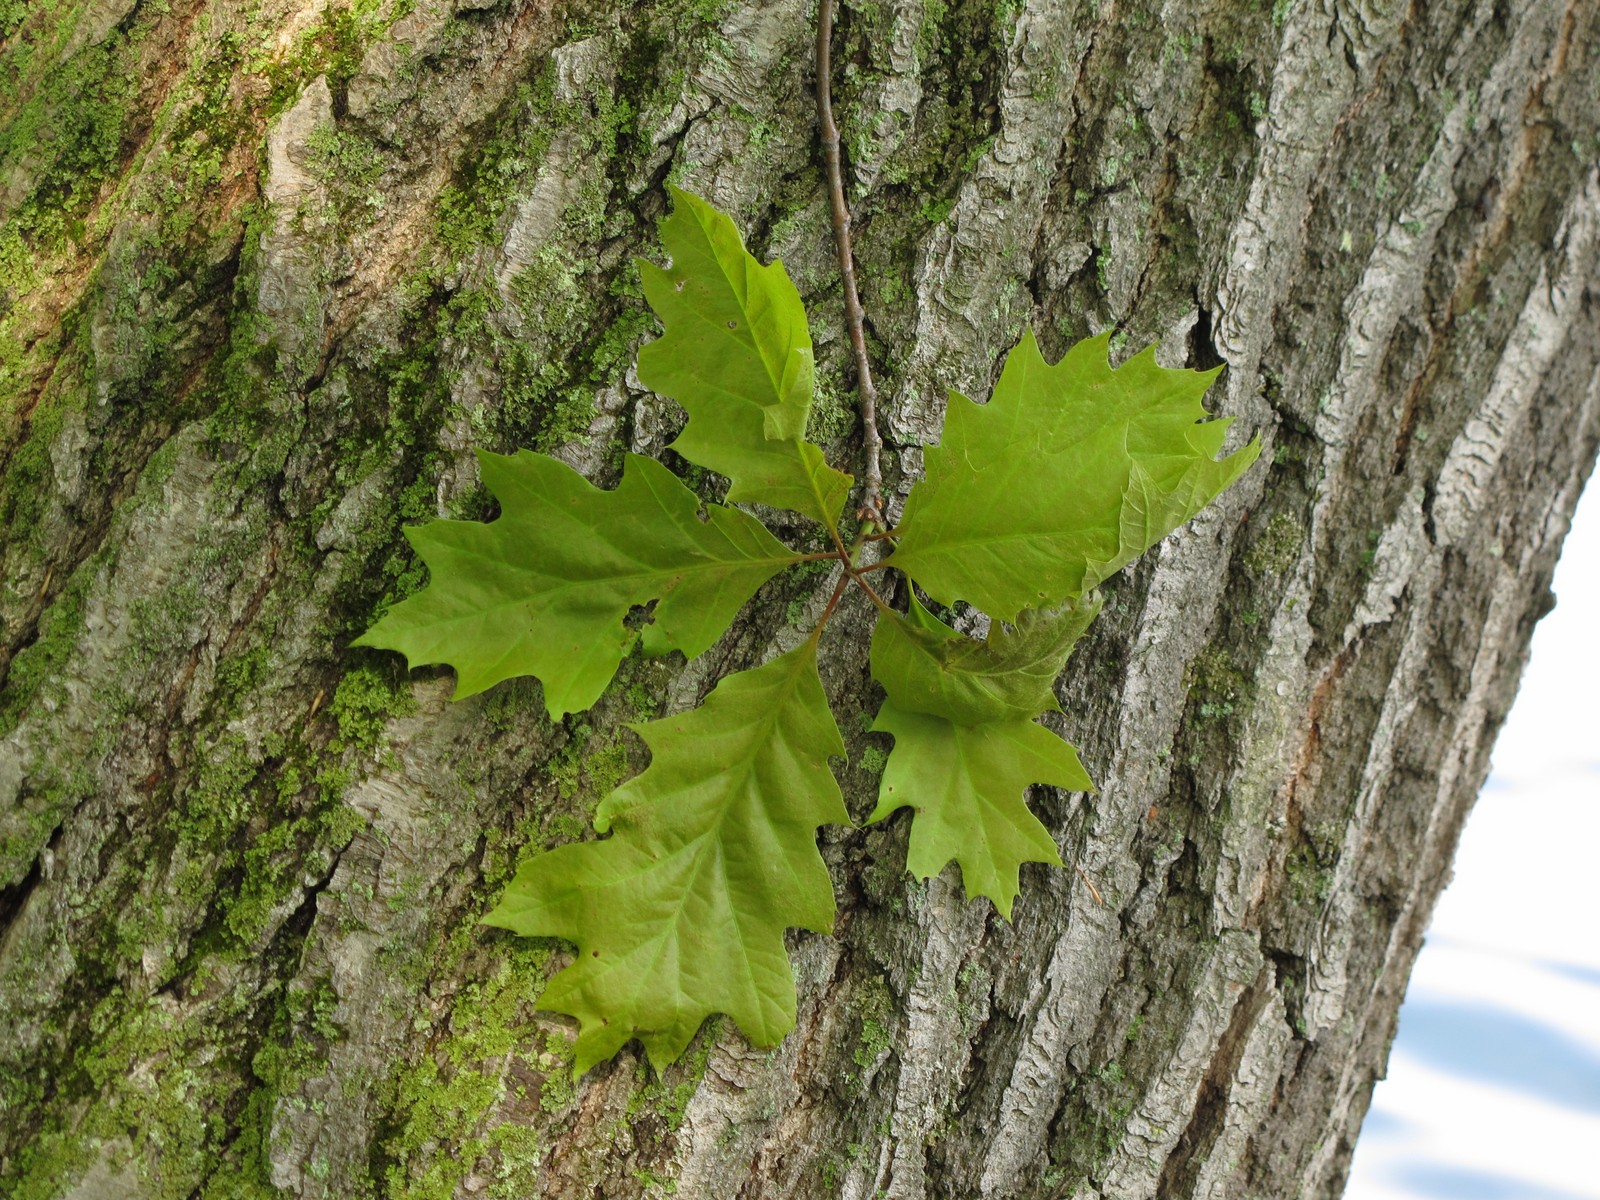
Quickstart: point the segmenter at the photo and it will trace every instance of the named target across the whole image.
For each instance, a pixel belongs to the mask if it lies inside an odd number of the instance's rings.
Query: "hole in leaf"
[[[647,625],[653,623],[653,614],[657,601],[653,599],[645,604],[632,606],[624,616],[624,627],[635,632]]]

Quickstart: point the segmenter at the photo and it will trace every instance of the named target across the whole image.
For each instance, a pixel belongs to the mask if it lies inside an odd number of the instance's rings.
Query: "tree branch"
[[[882,440],[877,427],[876,404],[877,394],[872,381],[864,334],[864,313],[859,300],[850,235],[850,218],[843,187],[839,132],[833,118],[831,104],[831,39],[833,20],[833,0],[819,0],[816,55],[817,73],[816,96],[834,231],[844,288],[847,327],[856,362],[858,391],[866,454],[865,491],[860,518],[887,527],[881,493],[881,458]]]

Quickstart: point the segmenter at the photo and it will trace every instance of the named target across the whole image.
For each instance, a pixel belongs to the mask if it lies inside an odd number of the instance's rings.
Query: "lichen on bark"
[[[666,0],[642,5],[463,0],[90,0],[0,4],[0,1178],[17,1197],[608,1195],[1107,1197],[1336,1195],[1419,938],[1515,683],[1561,538],[1599,439],[1600,35],[1592,6],[1453,2],[1428,11],[1305,0],[1111,8],[1072,0],[863,0],[840,8],[834,78],[893,496],[915,479],[950,387],[978,397],[1027,323],[1052,359],[1077,337],[1111,329],[1116,352],[1157,340],[1167,365],[1228,366],[1215,403],[1269,447],[1241,488],[1109,585],[1106,608],[1061,686],[1067,731],[1103,785],[1099,797],[1035,796],[1071,870],[1027,869],[1012,926],[944,880],[907,879],[903,822],[823,835],[841,892],[838,935],[794,939],[801,1023],[770,1056],[716,1023],[660,1078],[631,1054],[572,1085],[569,1026],[536,1007],[562,946],[520,942],[476,924],[523,853],[586,836],[594,804],[646,757],[625,723],[685,707],[825,601],[818,575],[777,580],[702,661],[634,661],[592,712],[552,724],[527,680],[451,706],[448,677],[347,643],[423,578],[399,529],[436,515],[491,516],[470,452],[538,446],[609,485],[625,449],[662,456],[709,500],[724,487],[667,451],[682,414],[641,388],[630,364],[652,329],[631,263],[652,253],[669,179],[731,211],[759,254],[783,257],[813,316],[823,394],[813,431],[843,463],[859,443],[811,99],[809,7],[800,0]],[[863,611],[845,608],[823,651],[832,696],[869,709]],[[884,742],[855,727],[841,781],[858,820],[871,809]]]

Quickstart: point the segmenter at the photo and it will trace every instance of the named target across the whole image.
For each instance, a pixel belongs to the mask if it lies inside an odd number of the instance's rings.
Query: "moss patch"
[[[532,1011],[548,975],[551,951],[526,939],[497,939],[497,960],[487,976],[468,984],[453,998],[445,1031],[416,1064],[398,1071],[385,1086],[385,1104],[396,1115],[397,1127],[385,1142],[385,1195],[396,1200],[450,1200],[470,1173],[494,1179],[485,1195],[508,1200],[538,1193],[542,1149],[536,1133],[500,1111],[538,1109],[547,1099],[542,1088],[551,1075],[570,1076],[570,1054],[541,1036]]]
[[[1297,560],[1306,536],[1305,527],[1297,518],[1287,513],[1278,513],[1271,518],[1262,532],[1245,553],[1244,564],[1254,574],[1266,576],[1278,576],[1289,570]]]

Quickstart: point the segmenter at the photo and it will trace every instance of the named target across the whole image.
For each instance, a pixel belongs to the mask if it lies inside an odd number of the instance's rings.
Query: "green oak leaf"
[[[639,350],[638,375],[647,387],[682,404],[690,419],[672,446],[684,458],[730,478],[729,501],[751,501],[800,512],[834,529],[853,480],[826,464],[820,447],[803,440],[814,394],[814,357],[802,302],[780,261],[764,266],[746,251],[733,221],[698,197],[673,187],[674,211],[662,222],[661,235],[672,265],[639,264],[646,296],[665,329],[663,336]]]
[[[903,710],[888,700],[881,707],[872,729],[892,734],[896,741],[882,777],[878,803],[868,822],[881,821],[902,807],[914,808],[906,865],[919,879],[937,875],[952,859],[960,865],[968,897],[987,895],[1008,921],[1019,886],[1019,870],[1023,861],[1062,865],[1053,837],[1028,808],[1023,797],[1028,784],[1041,783],[1078,791],[1094,790],[1073,746],[1027,718],[959,725],[940,716]]]
[[[905,617],[889,612],[881,613],[870,645],[871,672],[898,710],[938,715],[960,724],[1019,719],[1029,721],[1044,711],[1060,711],[1053,687],[1077,641],[1100,610],[1099,598],[1077,600],[1056,611],[1023,610],[1012,627],[996,624],[984,641],[962,636],[929,613],[910,590],[910,610]]]
[[[457,670],[456,699],[475,694],[512,675],[539,677],[551,717],[591,707],[611,680],[636,635],[623,621],[630,608],[659,600],[641,636],[647,654],[680,650],[691,659],[713,644],[761,584],[798,558],[747,513],[716,505],[707,506],[708,520],[699,519],[699,499],[658,461],[629,454],[617,489],[602,491],[557,459],[523,450],[512,456],[478,452],[483,482],[501,503],[501,516],[490,523],[440,519],[404,532],[431,572],[430,585],[398,604],[353,644],[400,650],[412,666],[446,662]]]
[[[1008,357],[991,399],[981,407],[956,393],[951,396],[941,443],[926,452],[926,475],[908,496],[897,548],[888,560],[944,604],[964,599],[992,616],[1011,621],[1023,608],[1049,607],[1089,591],[1194,515],[1240,475],[1259,455],[1259,439],[1218,462],[1229,419],[1208,420],[1200,399],[1218,373],[1161,368],[1149,347],[1115,370],[1109,366],[1107,334],[1079,342],[1053,367],[1046,363],[1030,330]]]
[[[708,1015],[729,1014],[753,1045],[775,1046],[794,1025],[797,996],[783,936],[789,926],[830,932],[835,914],[832,882],[815,843],[819,825],[850,821],[827,760],[845,750],[817,674],[815,637],[756,670],[728,675],[697,710],[636,726],[653,753],[649,769],[605,798],[594,825],[609,838],[561,847],[526,861],[486,922],[524,935],[558,937],[577,944],[577,957],[548,985],[539,1006],[574,1016],[581,1022],[573,1071],[579,1075],[638,1036],[658,1070],[680,1055]]]
[[[883,609],[871,642],[870,667],[888,695],[871,728],[894,736],[872,822],[913,807],[907,866],[924,879],[957,862],[969,896],[986,895],[1009,920],[1023,862],[1061,863],[1053,837],[1025,804],[1030,784],[1093,790],[1075,749],[1033,720],[1058,706],[1053,684],[1099,606],[1094,587],[1196,513],[1255,461],[1259,440],[1219,461],[1228,420],[1208,420],[1200,401],[1216,374],[1162,369],[1149,349],[1112,370],[1105,336],[1079,343],[1052,367],[1029,332],[1009,357],[987,405],[952,396],[941,444],[926,452],[927,476],[911,490],[890,557],[866,567],[839,538],[838,518],[853,483],[804,438],[815,390],[813,351],[800,298],[780,263],[762,265],[746,251],[730,218],[676,188],[661,234],[671,265],[640,264],[645,293],[665,330],[637,358],[642,382],[683,405],[689,420],[673,446],[686,459],[729,478],[729,500],[786,508],[823,522],[858,583],[863,570],[893,565],[940,602],[970,601],[995,619],[985,640],[965,638],[931,614],[912,589],[906,616]],[[648,769],[607,796],[596,812],[597,840],[564,846],[524,862],[486,923],[576,944],[576,956],[548,985],[539,1005],[577,1018],[576,1075],[638,1038],[658,1070],[681,1055],[708,1015],[728,1013],[754,1045],[773,1046],[795,1025],[796,991],[784,943],[787,929],[829,930],[835,917],[832,885],[815,840],[820,824],[849,822],[828,758],[845,752],[817,672],[817,631],[800,647],[755,670],[726,677],[695,711],[636,726],[653,755]],[[357,642],[455,666],[459,699],[514,675],[537,675],[553,718],[596,701],[637,637],[648,654],[704,652],[762,584],[789,564],[831,557],[791,553],[755,517],[728,506],[705,506],[659,462],[629,455],[616,489],[601,491],[558,460],[528,452],[480,455],[483,479],[502,507],[495,522],[439,521],[405,531],[432,576],[428,587],[396,605]]]

